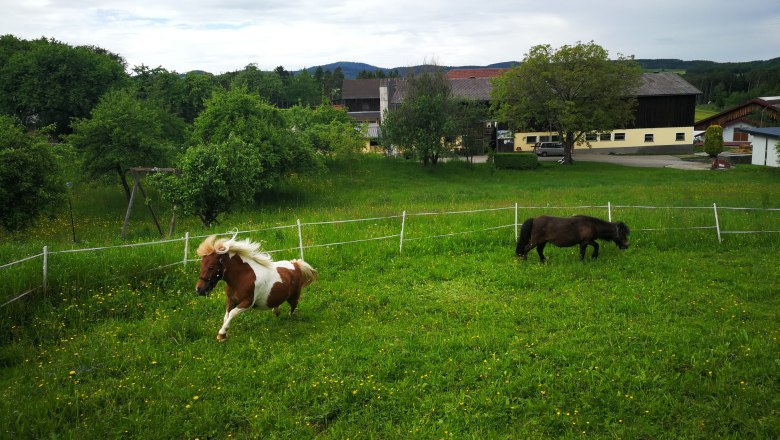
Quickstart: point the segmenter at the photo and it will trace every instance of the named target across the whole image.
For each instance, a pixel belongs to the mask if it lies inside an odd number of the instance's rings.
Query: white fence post
[[[399,246],[399,254],[401,254],[402,253],[404,232],[405,227],[406,211],[403,211],[402,216],[402,222],[400,235]]]
[[[47,292],[47,284],[48,262],[48,246],[44,246],[43,249],[43,267],[42,282],[42,286],[44,294],[48,293]]]
[[[715,218],[715,223],[717,234],[717,238],[718,236],[719,243],[722,243],[721,233],[719,223],[718,213],[717,208],[715,203],[713,203],[714,214]]]
[[[517,242],[519,238],[518,231],[518,205],[519,204],[515,203],[514,210],[514,226],[515,238],[515,242]]]
[[[297,225],[299,237],[299,242],[300,254],[301,260],[304,260],[304,254],[302,238],[302,231],[300,219],[297,219]]]
[[[611,222],[612,222],[612,215],[611,206],[611,202],[608,202],[607,209],[608,207],[608,221]]]
[[[188,250],[189,236],[189,232],[185,232],[184,243],[184,250],[183,267],[186,268],[188,257]]]

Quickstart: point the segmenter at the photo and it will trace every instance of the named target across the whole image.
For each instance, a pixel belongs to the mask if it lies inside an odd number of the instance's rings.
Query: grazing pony
[[[543,250],[547,241],[559,247],[569,247],[579,244],[580,248],[580,260],[584,260],[587,244],[593,246],[594,250],[592,254],[593,260],[598,257],[599,246],[596,241],[598,239],[614,241],[620,249],[626,249],[629,245],[628,241],[629,229],[623,222],[613,223],[596,218],[582,215],[576,215],[572,217],[561,217],[543,216],[527,219],[522,225],[520,235],[516,248],[516,255],[522,259],[526,259],[528,252],[535,247],[542,263],[545,261]]]
[[[274,262],[268,254],[259,252],[260,245],[247,239],[240,241],[235,240],[235,235],[229,239],[218,239],[214,236],[207,237],[199,246],[197,254],[202,257],[199,278],[196,284],[196,290],[199,295],[207,296],[221,279],[226,283],[226,311],[222,325],[216,339],[221,342],[227,338],[227,330],[232,319],[239,314],[253,307],[272,309],[275,315],[279,316],[281,304],[286,301],[290,306],[290,316],[295,312],[302,289],[317,280],[318,272],[303,260],[280,261]]]

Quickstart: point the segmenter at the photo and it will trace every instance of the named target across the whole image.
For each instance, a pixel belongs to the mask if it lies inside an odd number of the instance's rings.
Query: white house
[[[780,163],[778,156],[777,146],[780,141],[780,127],[769,127],[767,128],[742,128],[741,131],[752,135],[752,158],[751,163],[755,165],[763,165],[776,167],[780,167]]]

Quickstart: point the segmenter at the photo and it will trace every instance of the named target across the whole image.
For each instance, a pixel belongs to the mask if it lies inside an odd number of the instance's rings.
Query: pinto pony
[[[569,247],[579,244],[580,248],[580,260],[584,259],[587,245],[593,246],[592,259],[598,258],[599,246],[596,241],[597,239],[613,241],[621,249],[626,249],[629,245],[628,241],[629,229],[623,222],[613,223],[589,216],[578,215],[571,217],[561,217],[543,216],[527,219],[522,226],[516,248],[516,255],[525,260],[528,254],[535,246],[541,262],[546,261],[542,251],[548,242],[560,247]]]
[[[302,289],[317,280],[318,272],[303,260],[273,261],[267,253],[259,252],[260,245],[247,239],[240,241],[235,240],[235,236],[230,239],[218,239],[214,236],[209,236],[200,245],[196,253],[202,258],[200,272],[196,287],[197,294],[207,296],[221,279],[226,283],[226,311],[222,325],[216,339],[221,342],[227,338],[227,331],[231,320],[241,313],[253,307],[264,309],[272,309],[275,315],[279,316],[281,304],[286,301],[290,306],[290,316],[295,312]]]

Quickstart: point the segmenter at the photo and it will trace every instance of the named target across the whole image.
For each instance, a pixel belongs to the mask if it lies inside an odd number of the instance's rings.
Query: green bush
[[[496,153],[494,156],[494,161],[496,168],[515,169],[534,169],[539,166],[538,159],[535,153]]]
[[[712,125],[707,128],[705,133],[704,150],[710,157],[717,157],[723,150],[723,128],[718,125]]]

